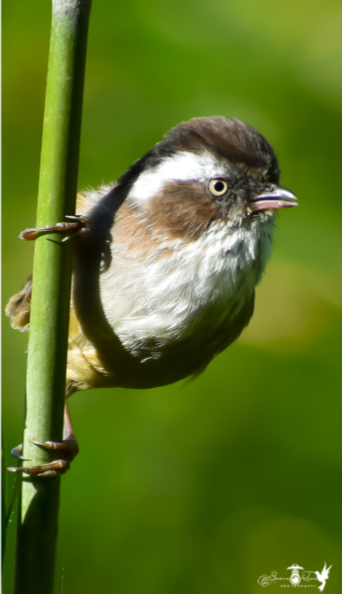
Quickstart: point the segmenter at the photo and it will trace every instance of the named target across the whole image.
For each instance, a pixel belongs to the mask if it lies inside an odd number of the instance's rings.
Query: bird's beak
[[[272,210],[276,209],[293,207],[298,205],[297,198],[292,192],[281,186],[276,186],[272,185],[264,192],[256,197],[248,203],[248,207],[252,212],[256,212],[268,210]]]

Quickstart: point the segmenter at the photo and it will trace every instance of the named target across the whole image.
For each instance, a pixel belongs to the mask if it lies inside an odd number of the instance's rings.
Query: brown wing
[[[22,331],[25,331],[29,329],[32,283],[32,275],[27,279],[26,283],[20,292],[11,297],[11,298],[6,306],[5,311],[6,315],[11,318],[11,326],[15,329]]]

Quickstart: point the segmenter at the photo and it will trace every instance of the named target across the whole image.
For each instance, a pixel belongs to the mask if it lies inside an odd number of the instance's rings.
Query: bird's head
[[[297,205],[296,197],[293,193],[279,185],[279,167],[277,158],[272,148],[262,135],[249,125],[234,118],[216,117],[202,117],[181,123],[174,128],[148,153],[131,167],[119,180],[119,185],[126,187],[128,201],[141,217],[162,236],[172,239],[181,239],[187,242],[197,240],[214,222],[223,223],[232,228],[247,225],[257,218],[261,221],[272,220],[275,210]]]

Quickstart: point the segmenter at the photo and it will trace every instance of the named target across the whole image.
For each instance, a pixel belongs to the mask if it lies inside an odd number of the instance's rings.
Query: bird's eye
[[[219,179],[214,179],[210,181],[209,185],[209,189],[211,193],[215,196],[222,196],[227,192],[228,188],[228,184],[225,180]]]

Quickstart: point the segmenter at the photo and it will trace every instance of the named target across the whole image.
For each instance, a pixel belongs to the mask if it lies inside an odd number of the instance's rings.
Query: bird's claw
[[[22,473],[28,474],[30,476],[39,477],[52,477],[61,475],[65,473],[70,467],[70,463],[65,460],[61,459],[56,461],[38,466],[26,467],[7,467],[7,470],[11,472]]]
[[[20,460],[25,461],[29,461],[29,459],[25,458],[22,456],[21,455],[23,449],[23,445],[21,444],[12,449],[10,454]]]
[[[43,478],[58,476],[64,474],[69,468],[72,461],[78,453],[79,449],[77,441],[74,435],[71,435],[61,442],[48,441],[46,442],[39,442],[35,440],[32,441],[36,446],[51,450],[60,450],[64,453],[62,458],[45,464],[29,467],[9,467],[7,468],[10,472],[23,473],[36,477],[45,477]],[[28,460],[20,456],[22,450],[22,446],[18,446],[11,451],[16,451],[13,455],[22,460]]]
[[[79,450],[78,444],[75,436],[69,436],[61,442],[56,442],[52,441],[40,442],[32,439],[32,443],[43,448],[53,450],[63,450],[70,453],[72,455],[72,459],[78,454]]]
[[[55,224],[57,225],[48,226],[40,228],[30,228],[26,229],[20,233],[19,238],[27,241],[35,240],[39,237],[45,235],[55,233],[67,233],[66,237],[64,237],[63,241],[68,240],[71,236],[75,236],[88,230],[88,217],[81,215],[74,215],[71,216],[64,217],[70,220],[70,222],[64,222]]]

